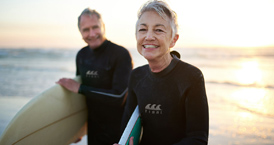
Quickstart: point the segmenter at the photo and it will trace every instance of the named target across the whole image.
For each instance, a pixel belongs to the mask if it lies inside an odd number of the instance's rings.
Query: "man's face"
[[[105,37],[105,31],[103,23],[98,19],[96,15],[82,15],[80,21],[80,32],[84,41],[88,44],[91,49],[94,49],[98,47],[104,42],[106,38]]]

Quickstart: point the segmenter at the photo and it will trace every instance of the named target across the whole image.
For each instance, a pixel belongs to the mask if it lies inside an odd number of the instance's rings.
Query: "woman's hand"
[[[133,145],[133,141],[134,137],[131,137],[129,141],[129,145]],[[116,144],[112,144],[115,145],[120,145],[118,144],[114,143]]]

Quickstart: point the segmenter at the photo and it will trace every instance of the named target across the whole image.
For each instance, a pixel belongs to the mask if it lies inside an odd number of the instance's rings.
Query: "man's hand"
[[[72,79],[66,78],[61,78],[60,80],[55,83],[59,84],[65,88],[75,93],[79,93],[78,92],[80,86],[80,83],[79,83]]]

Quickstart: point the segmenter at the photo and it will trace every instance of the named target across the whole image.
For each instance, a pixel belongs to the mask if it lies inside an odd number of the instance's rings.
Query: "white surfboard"
[[[141,119],[138,106],[137,106],[131,116],[130,120],[129,120],[125,129],[122,135],[118,144],[123,145],[127,145],[129,144],[129,140],[132,136],[134,137],[133,141],[134,145],[138,145],[139,143],[140,137],[141,139],[142,130]]]
[[[35,97],[20,110],[11,121],[6,128],[0,138],[0,145],[55,145],[64,145],[72,143],[76,141],[80,137],[86,134],[86,130],[87,110],[84,96],[79,94],[73,93],[57,84]],[[80,78],[76,76],[75,80],[80,82]]]

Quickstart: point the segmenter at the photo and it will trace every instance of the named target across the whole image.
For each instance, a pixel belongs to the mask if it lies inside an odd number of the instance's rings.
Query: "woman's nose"
[[[153,33],[154,32],[148,31],[146,35],[145,40],[149,41],[154,40],[155,40],[155,37]]]

